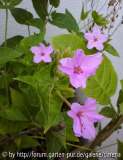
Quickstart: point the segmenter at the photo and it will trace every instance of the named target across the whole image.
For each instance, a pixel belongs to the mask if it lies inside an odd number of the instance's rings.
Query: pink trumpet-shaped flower
[[[96,70],[101,63],[103,59],[102,54],[103,53],[97,53],[93,55],[87,55],[87,56],[85,55],[83,50],[82,49],[78,49],[75,54],[73,58],[64,58],[60,60],[60,62],[62,65],[63,66],[58,66],[59,70],[64,73],[68,75],[70,78],[70,83],[76,88],[80,87],[81,85],[84,89],[86,86],[86,81],[89,76],[94,75],[95,75]]]
[[[108,39],[108,35],[102,34],[101,33],[98,27],[96,27],[93,31],[92,33],[85,33],[84,37],[88,40],[87,48],[90,49],[94,48],[94,47],[98,50],[100,51],[103,50],[104,46],[103,45],[104,41],[105,43]]]
[[[76,137],[81,137],[81,136],[86,139],[91,139],[95,137],[96,131],[93,123],[98,122],[104,119],[105,119],[105,117],[99,114],[95,111],[96,109],[96,104],[97,104],[96,100],[92,98],[88,98],[84,105],[82,106],[78,103],[76,103],[76,102],[72,104],[71,109],[71,110],[67,112],[68,116],[69,116],[74,120],[73,129],[74,132]]]
[[[45,63],[53,61],[52,60],[50,56],[50,55],[53,51],[53,47],[52,46],[44,47],[46,46],[42,43],[39,43],[39,47],[31,47],[31,49],[29,50],[33,51],[31,52],[35,54],[33,59],[34,63],[38,63],[42,61],[46,62]]]

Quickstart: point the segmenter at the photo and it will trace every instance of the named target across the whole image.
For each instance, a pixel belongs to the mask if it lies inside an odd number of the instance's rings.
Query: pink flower
[[[98,50],[100,51],[103,50],[104,46],[103,45],[104,41],[105,43],[108,39],[108,35],[102,34],[101,33],[98,27],[96,27],[93,31],[92,33],[85,33],[84,37],[88,40],[87,48],[90,49],[94,48],[94,47]]]
[[[86,86],[86,81],[89,76],[94,75],[95,75],[96,70],[101,63],[103,59],[102,54],[103,53],[97,53],[93,55],[87,55],[89,56],[84,55],[84,51],[82,49],[78,49],[75,54],[73,58],[64,58],[60,60],[60,62],[62,65],[63,66],[58,66],[59,70],[64,73],[68,75],[70,78],[70,83],[76,88],[80,87],[81,85],[84,89]]]
[[[74,132],[76,137],[81,137],[81,136],[86,139],[91,139],[95,137],[96,131],[93,123],[98,122],[104,119],[105,119],[105,117],[101,115],[96,112],[95,111],[96,107],[96,103],[97,103],[95,99],[90,98],[89,97],[83,106],[79,105],[81,104],[76,103],[76,102],[72,104],[71,109],[71,110],[67,112],[68,116],[69,116],[74,120],[73,129]]]
[[[51,62],[52,60],[50,56],[50,55],[53,51],[53,47],[52,46],[44,47],[46,46],[42,43],[39,43],[39,47],[31,47],[31,49],[29,50],[33,51],[31,52],[35,54],[33,59],[34,63],[38,63],[42,61],[47,62]]]

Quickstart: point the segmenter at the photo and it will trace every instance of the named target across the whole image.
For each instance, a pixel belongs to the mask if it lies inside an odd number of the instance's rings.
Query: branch
[[[32,128],[25,131],[20,132],[17,134],[11,137],[7,137],[4,141],[0,143],[0,147],[2,147],[11,141],[12,141],[18,137],[22,137],[21,136],[35,133],[40,132],[44,132],[44,128],[43,127],[41,128]],[[51,127],[48,131],[51,131],[49,132],[53,131],[58,132],[63,136],[63,134],[62,130],[65,129],[65,126],[63,121],[61,121],[61,123],[59,125]]]
[[[117,130],[117,129],[123,122],[123,117],[121,116],[116,117],[116,115],[105,127],[96,137],[95,140],[83,146],[84,147],[94,150],[95,150],[99,143],[105,141],[109,136],[110,138],[110,136],[113,132]],[[86,153],[90,152],[84,149],[79,148],[74,150],[70,153],[74,153],[76,154],[82,152],[80,153],[88,152]],[[67,160],[67,157],[63,157],[65,158],[61,158],[58,160]],[[74,158],[69,158],[69,160],[71,160]]]

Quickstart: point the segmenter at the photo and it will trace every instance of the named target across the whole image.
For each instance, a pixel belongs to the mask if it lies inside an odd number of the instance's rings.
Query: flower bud
[[[60,53],[59,50],[57,50],[54,52],[54,55],[56,62],[57,67],[59,63],[59,57]]]
[[[63,56],[63,58],[69,57],[68,56],[70,52],[70,47],[69,47],[64,51]]]

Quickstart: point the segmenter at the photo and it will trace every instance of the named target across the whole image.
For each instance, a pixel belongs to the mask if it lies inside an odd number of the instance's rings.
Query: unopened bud
[[[63,92],[67,93],[75,93],[75,90],[71,88],[67,88],[59,87],[58,88],[62,94]]]
[[[54,52],[54,55],[56,62],[57,67],[59,63],[59,57],[60,53],[59,50],[57,50]]]
[[[68,56],[70,52],[70,47],[69,47],[64,51],[63,56],[63,58],[69,57]]]

